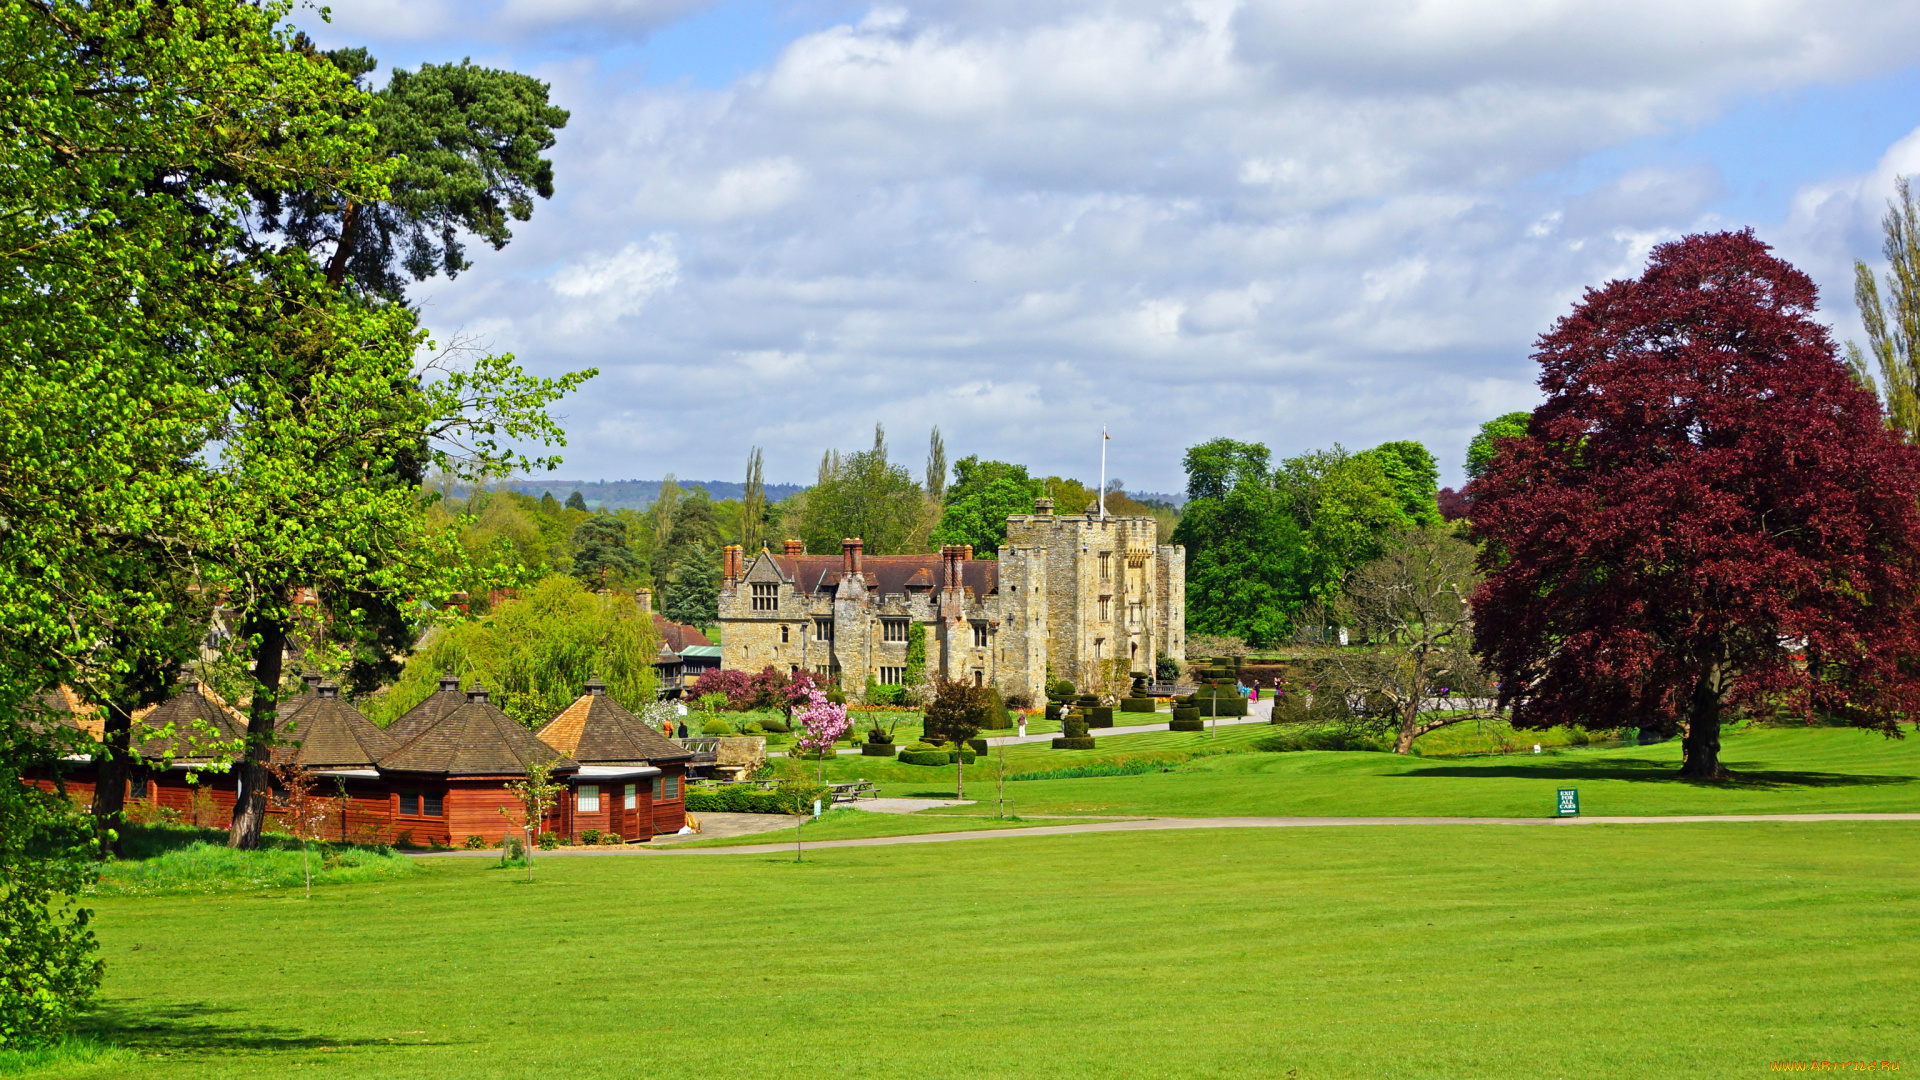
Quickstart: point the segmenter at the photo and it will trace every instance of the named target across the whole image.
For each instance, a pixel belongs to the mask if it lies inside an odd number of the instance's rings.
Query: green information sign
[[[1576,816],[1580,814],[1578,789],[1558,789],[1557,816]]]

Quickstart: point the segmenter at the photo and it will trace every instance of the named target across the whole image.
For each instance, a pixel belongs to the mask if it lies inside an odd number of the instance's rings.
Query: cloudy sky
[[[1113,432],[1110,472],[1136,490],[1179,491],[1183,448],[1218,434],[1266,442],[1278,456],[1320,447],[1421,439],[1457,484],[1465,443],[1483,419],[1537,402],[1530,343],[1590,285],[1638,271],[1651,244],[1695,230],[1749,226],[1818,279],[1836,332],[1857,337],[1850,261],[1878,261],[1877,223],[1896,173],[1920,172],[1920,5],[1907,0],[1105,0],[938,0],[882,4],[779,0],[333,0],[330,26],[309,9],[295,19],[326,45],[367,44],[388,68],[462,59],[538,75],[573,117],[554,152],[558,190],[503,252],[476,251],[473,271],[414,291],[438,336],[470,335],[543,374],[594,366],[602,373],[567,403],[566,479],[738,478],[751,445],[766,448],[768,480],[807,481],[825,448],[860,449],[883,421],[898,460],[920,467],[929,426],[940,425],[952,458],[975,452],[1093,481],[1102,423]]]

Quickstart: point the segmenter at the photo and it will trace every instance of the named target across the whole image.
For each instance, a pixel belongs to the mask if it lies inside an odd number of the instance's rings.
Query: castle
[[[768,666],[835,679],[852,694],[869,684],[900,685],[906,680],[912,626],[923,627],[927,674],[995,686],[1012,700],[1042,701],[1046,680],[1065,678],[1082,685],[1134,671],[1152,672],[1158,655],[1184,660],[1184,548],[1158,544],[1154,518],[1103,516],[1092,506],[1082,515],[1055,515],[1051,500],[1039,499],[1033,514],[1008,517],[1007,541],[994,560],[975,559],[970,546],[948,546],[937,554],[865,556],[861,538],[847,538],[838,554],[807,554],[799,541],[787,540],[781,553],[762,550],[749,560],[740,546],[726,547],[718,609],[723,667],[752,672]]]

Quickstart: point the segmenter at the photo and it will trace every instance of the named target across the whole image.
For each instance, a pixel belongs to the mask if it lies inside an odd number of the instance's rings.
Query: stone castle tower
[[[1039,702],[1048,677],[1086,683],[1097,669],[1152,672],[1158,654],[1184,660],[1184,548],[1157,544],[1156,522],[1150,517],[1103,517],[1091,508],[1083,515],[1055,515],[1051,500],[1040,499],[1032,515],[1012,515],[998,560],[974,559],[971,547],[947,547],[937,554],[868,557],[859,538],[846,539],[838,555],[808,555],[798,541],[788,540],[781,554],[763,551],[748,559],[740,547],[727,548],[719,604],[724,668],[755,671],[769,665],[834,678],[850,693],[862,692],[869,681],[892,686],[905,678],[911,625],[923,627],[928,673],[999,687],[1006,696]]]

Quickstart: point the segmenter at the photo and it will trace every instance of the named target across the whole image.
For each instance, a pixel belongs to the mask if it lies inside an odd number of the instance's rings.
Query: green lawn
[[[1011,820],[982,816],[978,807],[970,808],[976,817],[931,817],[921,814],[909,815],[873,812],[842,807],[830,810],[804,826],[803,843],[842,839],[921,834],[982,829],[1007,829],[1110,820],[1106,818],[1040,819]],[[675,843],[672,849],[724,847],[772,843],[796,843],[796,829],[788,828],[754,835]]]
[[[136,1062],[68,1060],[37,1075],[71,1078],[377,1077],[386,1078],[916,1078],[1753,1077],[1777,1060],[1913,1060],[1917,1032],[1906,998],[1920,958],[1920,828],[1911,823],[1718,824],[1641,826],[1339,828],[1008,838],[966,844],[819,850],[797,865],[788,854],[548,859],[535,886],[479,860],[439,859],[407,881],[323,886],[310,903],[280,893],[100,900],[98,925],[109,967],[105,1005],[84,1035],[138,1051]]]
[[[1877,734],[1857,730],[1789,728],[1733,733],[1723,741],[1723,759],[1741,775],[1725,783],[1687,783],[1676,777],[1681,753],[1677,742],[1647,747],[1565,748],[1553,753],[1437,759],[1359,752],[1239,753],[1195,760],[1165,772],[1097,778],[1023,781],[1007,785],[1017,813],[1195,816],[1551,816],[1557,788],[1577,787],[1584,814],[1629,815],[1920,811],[1920,737],[1891,742]],[[1069,753],[1121,757],[1130,739],[1169,753],[1177,748],[1166,741],[1185,732],[1113,738],[1095,752],[1045,752],[1045,760],[1069,763]],[[882,794],[933,796],[954,791],[949,774],[919,783],[883,783]],[[1271,728],[1257,725],[1221,731],[1221,740],[1256,739]],[[968,771],[969,790],[986,777],[978,764]],[[1023,754],[1020,768],[1037,767]]]

